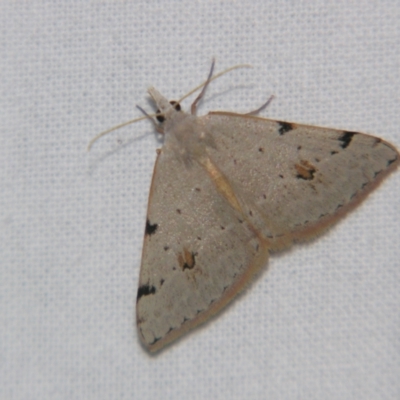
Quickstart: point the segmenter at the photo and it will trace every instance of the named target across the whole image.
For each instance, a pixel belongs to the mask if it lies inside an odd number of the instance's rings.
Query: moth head
[[[179,112],[181,108],[179,103],[175,101],[169,101],[156,90],[155,88],[151,87],[148,92],[158,107],[156,119],[161,123],[165,121],[165,119],[171,117],[174,113]]]

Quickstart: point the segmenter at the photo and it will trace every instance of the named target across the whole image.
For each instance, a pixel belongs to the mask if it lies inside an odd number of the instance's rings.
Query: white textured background
[[[393,174],[364,204],[319,240],[270,259],[270,273],[264,273],[236,302],[211,323],[189,335],[155,357],[146,353],[138,342],[134,314],[148,191],[158,143],[148,122],[142,122],[113,133],[99,141],[90,153],[86,153],[87,142],[102,130],[141,114],[133,107],[138,103],[150,110],[146,89],[153,84],[169,98],[177,98],[206,78],[213,55],[217,60],[217,70],[240,63],[251,63],[255,69],[235,71],[212,84],[198,114],[217,109],[244,111],[255,109],[274,93],[276,98],[264,115],[279,119],[374,133],[400,147],[400,1],[351,1],[193,1],[174,1],[76,2],[4,1],[0,3],[0,399],[400,399],[400,172]]]

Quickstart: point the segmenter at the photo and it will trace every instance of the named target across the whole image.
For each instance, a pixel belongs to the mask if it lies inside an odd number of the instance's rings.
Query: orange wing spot
[[[186,248],[184,248],[182,253],[178,255],[178,262],[181,269],[182,270],[189,269],[193,269],[196,263],[195,260],[196,253],[194,253],[190,251]]]
[[[295,164],[295,168],[297,172],[297,178],[307,180],[312,180],[316,171],[316,168],[309,161],[305,160],[301,160],[299,164]]]

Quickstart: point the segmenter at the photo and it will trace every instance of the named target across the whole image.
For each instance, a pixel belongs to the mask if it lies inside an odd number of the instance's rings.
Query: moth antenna
[[[213,76],[202,83],[190,91],[176,102],[180,103],[185,99],[191,95],[204,86],[207,85],[214,80],[231,71],[236,69],[243,68],[252,68],[252,66],[248,64],[240,64],[229,68]]]
[[[255,110],[247,113],[243,115],[256,115],[262,111],[266,108],[268,107],[268,106],[272,101],[275,97],[274,95],[271,95],[269,98],[262,106]]]
[[[147,118],[151,118],[152,120],[153,115],[148,115],[150,114],[145,113],[145,116],[134,119],[120,124],[100,133],[91,140],[88,145],[87,150],[88,152],[96,141],[107,134],[111,132],[126,126],[133,123],[143,120]]]
[[[252,66],[248,64],[240,64],[229,68],[211,77],[210,78],[210,73],[208,79],[201,84],[196,87],[189,92],[176,102],[181,103],[185,99],[198,90],[223,75],[233,70],[241,68],[252,68]],[[151,118],[158,114],[149,114],[145,113],[145,116],[134,119],[120,124],[100,133],[91,140],[88,145],[87,150],[89,152],[93,145],[98,139],[115,130],[119,129],[128,125],[145,119],[150,117]],[[215,60],[213,60],[212,69],[210,70],[211,76],[213,71],[212,71]],[[158,126],[156,126],[156,130],[161,133]]]
[[[211,80],[215,64],[215,59],[213,59],[208,77],[204,85],[202,90],[194,101],[191,106],[191,113],[192,115],[196,115],[197,107],[198,102],[200,101],[204,94]]]

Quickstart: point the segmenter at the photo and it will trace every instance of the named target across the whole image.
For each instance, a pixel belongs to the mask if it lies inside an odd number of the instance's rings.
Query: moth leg
[[[274,98],[274,95],[271,95],[269,98],[262,106],[255,110],[247,113],[243,115],[256,115],[265,109],[271,102]]]
[[[212,62],[209,74],[206,82],[204,85],[202,90],[194,101],[191,106],[191,113],[192,115],[196,115],[197,107],[198,102],[200,101],[204,94],[207,88],[207,87],[210,82],[212,77],[215,64],[215,59],[213,59]]]

